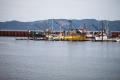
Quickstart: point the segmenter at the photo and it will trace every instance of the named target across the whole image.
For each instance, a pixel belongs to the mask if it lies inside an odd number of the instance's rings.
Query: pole
[[[103,20],[102,22],[102,42],[103,40]]]
[[[53,18],[52,21],[52,27],[51,25],[52,29],[52,33],[53,31]]]

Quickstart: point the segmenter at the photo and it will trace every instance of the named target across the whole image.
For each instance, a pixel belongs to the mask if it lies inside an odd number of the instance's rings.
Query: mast
[[[109,35],[109,23],[110,22],[106,21],[106,33],[108,37]]]
[[[52,21],[52,27],[51,25],[52,29],[52,33],[53,31],[53,18]]]
[[[102,42],[103,40],[103,29],[104,31],[103,24],[103,20],[102,23]]]

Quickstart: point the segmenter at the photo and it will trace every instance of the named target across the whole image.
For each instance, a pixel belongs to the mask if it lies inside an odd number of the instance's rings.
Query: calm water
[[[66,42],[58,41],[54,42],[50,41],[34,41],[28,40],[30,41],[24,40],[15,40],[15,38],[4,37],[0,37],[0,80],[120,80],[120,43],[116,42],[90,42]]]

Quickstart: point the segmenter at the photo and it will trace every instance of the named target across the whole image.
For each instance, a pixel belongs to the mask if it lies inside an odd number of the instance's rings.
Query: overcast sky
[[[30,21],[41,20],[53,18],[56,19],[62,18],[67,19],[96,19],[100,20],[104,19],[109,20],[120,20],[120,0],[0,0],[0,21],[18,20],[21,21]]]

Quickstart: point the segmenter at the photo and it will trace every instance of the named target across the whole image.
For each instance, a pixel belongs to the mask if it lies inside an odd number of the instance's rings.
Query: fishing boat
[[[94,37],[95,41],[103,41],[101,42],[106,41],[113,41],[115,40],[108,39],[109,30],[108,26],[108,22],[106,21],[101,21],[101,31],[99,31],[95,36],[94,34],[95,39]]]
[[[85,41],[86,39],[86,31],[83,29],[74,29],[76,30],[72,30],[68,32],[64,33],[65,32],[61,32],[58,34],[51,34],[47,36],[48,38],[48,40],[59,41]]]
[[[51,24],[52,22],[51,29],[51,30],[53,34],[50,34],[46,37],[48,37],[48,40],[57,40],[58,42],[58,40],[62,41],[60,40],[65,41],[85,41],[86,39],[86,29],[83,28],[79,29],[75,29],[74,26],[73,27],[71,20],[70,22],[69,29],[67,31],[63,29],[64,30],[62,30],[64,23],[61,23],[59,29],[60,27],[60,31],[59,34],[54,34],[53,31],[54,31],[53,28],[53,22],[54,22],[56,21],[54,21],[52,20]],[[60,23],[58,23],[56,22],[58,24]]]
[[[108,40],[107,34],[105,33],[97,35],[96,34],[95,39],[96,41],[107,40]]]
[[[76,29],[71,31],[66,35],[64,36],[64,40],[69,41],[85,41],[86,39],[86,30],[84,29]]]

